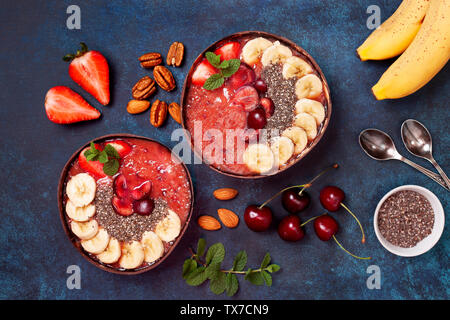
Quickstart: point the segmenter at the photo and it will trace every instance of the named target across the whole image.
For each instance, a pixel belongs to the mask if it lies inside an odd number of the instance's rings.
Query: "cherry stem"
[[[360,257],[355,255],[351,253],[342,246],[338,241],[334,235],[333,234],[333,238],[340,248],[353,257],[359,259],[364,260],[368,260],[372,258],[370,257]]]
[[[352,213],[350,209],[345,205],[342,203],[339,204],[348,211],[354,218],[358,224],[362,233],[362,239],[361,241],[364,245],[365,241],[365,236],[363,228],[360,222],[356,216],[356,215]]]
[[[326,214],[325,212],[324,214],[316,216],[313,217],[309,219],[305,222],[300,225],[302,227],[313,220],[314,220],[319,217]]]
[[[315,177],[307,184],[302,188],[298,194],[301,195],[304,190],[305,189],[310,186],[311,186],[314,181],[315,181],[321,176],[327,172],[332,169],[336,169],[340,166],[336,163],[330,167],[326,169],[321,172]]]
[[[283,192],[293,188],[309,187],[309,185],[307,184],[305,185],[297,185],[288,187],[283,189],[270,198],[266,201],[260,206],[257,208],[261,209],[271,201],[277,197]]]

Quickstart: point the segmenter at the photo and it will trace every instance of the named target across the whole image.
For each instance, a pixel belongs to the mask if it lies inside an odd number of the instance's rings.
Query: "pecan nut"
[[[158,127],[162,126],[166,120],[167,116],[168,107],[166,102],[158,100],[156,100],[152,105],[150,115],[150,122],[153,126]]]
[[[134,86],[132,89],[132,95],[135,100],[142,100],[146,99],[152,95],[156,90],[155,81],[148,76],[144,76],[146,77],[141,78]]]
[[[140,57],[139,58],[140,63],[143,68],[150,68],[158,65],[162,63],[162,58],[161,54],[153,52],[152,52],[144,54]]]
[[[167,56],[167,61],[166,59],[167,65],[178,67],[181,65],[183,59],[184,53],[184,47],[183,43],[179,42],[174,42],[170,47]]]
[[[130,100],[127,105],[127,112],[131,114],[136,114],[141,113],[147,110],[150,106],[150,102],[146,100]]]
[[[181,124],[181,109],[179,105],[175,102],[173,102],[168,106],[168,110],[173,119],[178,123]]]
[[[153,74],[156,82],[163,90],[168,91],[172,91],[175,87],[175,82],[174,78],[172,74],[168,69],[163,66],[156,66],[153,71]]]

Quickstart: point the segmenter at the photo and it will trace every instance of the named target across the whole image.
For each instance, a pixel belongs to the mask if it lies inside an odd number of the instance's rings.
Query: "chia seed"
[[[97,222],[104,228],[105,228],[110,236],[115,238],[120,241],[128,242],[133,240],[140,241],[144,232],[153,230],[158,222],[167,215],[167,202],[162,199],[154,199],[155,205],[153,212],[149,216],[144,216],[134,213],[129,216],[120,216],[113,208],[111,201],[114,196],[112,182],[102,182],[97,185],[96,198],[95,196],[96,216]]]
[[[387,198],[381,206],[378,217],[378,227],[383,237],[388,241],[394,245],[405,248],[410,248],[415,246],[422,240],[432,233],[434,222],[434,213],[430,203],[424,196],[414,191],[400,191]]]
[[[267,120],[267,124],[265,128],[269,133],[273,130],[278,130],[280,133],[286,129],[292,126],[294,116],[295,106],[297,99],[295,92],[295,85],[296,79],[292,78],[287,80],[282,77],[282,64],[277,64],[275,65],[271,65],[264,67],[261,73],[261,77],[267,85],[268,89],[266,95],[267,97],[271,98],[274,104],[274,114]]]

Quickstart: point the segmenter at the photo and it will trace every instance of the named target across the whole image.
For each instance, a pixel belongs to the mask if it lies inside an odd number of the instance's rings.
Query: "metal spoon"
[[[416,164],[400,155],[397,150],[391,137],[384,132],[377,129],[366,129],[360,133],[359,138],[359,142],[361,147],[366,153],[370,157],[376,160],[399,160],[411,166],[421,172],[441,185],[448,190],[450,190],[446,185],[443,179],[437,174],[421,166]]]
[[[403,142],[406,148],[410,153],[414,155],[430,161],[437,170],[446,183],[447,187],[450,187],[450,181],[449,179],[441,167],[436,162],[432,155],[432,140],[431,135],[423,124],[413,119],[409,119],[404,121],[401,128],[401,133]]]

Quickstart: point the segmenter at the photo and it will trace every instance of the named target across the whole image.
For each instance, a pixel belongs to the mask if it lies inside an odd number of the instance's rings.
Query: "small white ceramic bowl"
[[[408,257],[418,256],[430,250],[439,240],[443,232],[445,221],[444,211],[441,203],[437,197],[432,192],[425,188],[415,185],[405,185],[395,188],[390,191],[381,199],[376,208],[374,216],[374,229],[379,242],[390,252],[399,256]],[[431,234],[418,243],[415,247],[409,248],[404,248],[396,246],[387,241],[382,235],[378,227],[378,214],[381,206],[388,197],[397,192],[407,190],[418,192],[423,195],[430,203],[434,212],[434,225]]]

